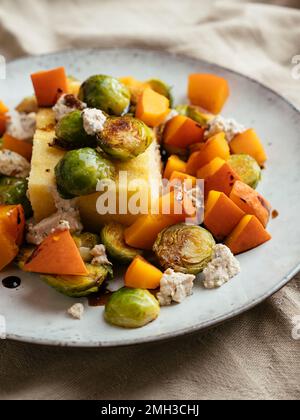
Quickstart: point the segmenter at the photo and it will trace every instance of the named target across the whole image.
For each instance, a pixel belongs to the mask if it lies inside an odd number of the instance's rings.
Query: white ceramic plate
[[[1,98],[12,107],[23,97],[33,92],[29,76],[31,72],[60,65],[67,67],[67,72],[83,80],[93,74],[102,73],[117,76],[132,75],[142,80],[157,76],[174,86],[174,92],[178,103],[185,101],[188,74],[194,72],[210,72],[222,75],[230,82],[231,97],[224,110],[224,116],[232,116],[247,126],[255,127],[265,144],[269,158],[267,168],[259,188],[279,212],[279,217],[271,222],[269,229],[274,239],[265,245],[239,257],[243,273],[219,290],[211,291],[204,290],[200,284],[196,284],[194,295],[181,304],[162,309],[159,319],[145,328],[133,330],[125,330],[108,326],[103,319],[103,308],[87,308],[82,321],[74,321],[65,314],[74,301],[59,294],[40,281],[38,276],[21,273],[13,268],[0,275],[0,280],[9,275],[20,275],[23,283],[19,289],[9,290],[0,285],[0,313],[6,319],[7,338],[27,342],[56,345],[97,347],[128,345],[165,339],[213,326],[247,310],[267,298],[287,283],[300,270],[300,226],[299,222],[300,206],[300,114],[290,103],[260,84],[232,71],[198,60],[151,51],[125,49],[115,50],[90,50],[65,52],[53,55],[26,58],[9,63],[7,67],[7,81],[0,81]]]

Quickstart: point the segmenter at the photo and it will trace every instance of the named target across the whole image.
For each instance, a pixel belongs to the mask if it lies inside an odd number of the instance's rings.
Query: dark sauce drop
[[[10,276],[2,280],[2,283],[5,288],[12,289],[18,288],[21,284],[21,279],[18,277],[14,276]]]

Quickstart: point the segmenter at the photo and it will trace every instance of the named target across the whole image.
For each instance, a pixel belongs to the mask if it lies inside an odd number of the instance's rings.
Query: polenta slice
[[[127,225],[131,225],[142,212],[135,212],[131,213],[128,208],[120,205],[119,198],[128,196],[129,198],[140,197],[136,204],[138,205],[141,201],[148,204],[149,209],[152,203],[156,201],[159,196],[159,188],[162,180],[161,171],[161,160],[156,140],[147,150],[147,151],[136,158],[128,162],[117,162],[115,165],[118,173],[116,186],[117,190],[117,195],[116,210],[115,214],[110,214],[102,215],[97,212],[97,202],[101,208],[101,200],[102,192],[78,198],[78,203],[81,215],[82,221],[86,229],[94,231],[98,231],[102,225],[111,221],[115,221]],[[49,146],[53,141],[55,134],[55,123],[53,111],[48,109],[42,109],[38,112],[37,121],[37,130],[34,139],[33,149],[32,166],[29,182],[29,193],[36,221],[42,220],[55,212],[55,207],[52,195],[51,190],[55,183],[54,168],[59,161],[64,155],[64,151]],[[132,188],[128,192],[128,186]]]

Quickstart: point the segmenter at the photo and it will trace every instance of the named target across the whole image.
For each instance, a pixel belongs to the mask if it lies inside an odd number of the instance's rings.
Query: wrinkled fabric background
[[[83,350],[42,347],[5,341],[0,342],[0,399],[259,399],[300,399],[300,342],[292,339],[293,317],[300,316],[299,275],[289,285],[258,307],[230,322],[206,332],[168,342],[120,349]],[[22,55],[43,53],[72,47],[133,46],[154,47],[188,54],[227,66],[258,79],[281,93],[300,107],[300,82],[291,77],[291,58],[300,53],[300,9],[300,0],[283,0],[247,3],[243,1],[171,0],[62,0],[0,0],[0,53],[11,59]],[[295,9],[271,6],[266,3],[294,7]]]

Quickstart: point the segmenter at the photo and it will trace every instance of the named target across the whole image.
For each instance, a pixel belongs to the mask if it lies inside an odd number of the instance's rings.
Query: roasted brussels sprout
[[[162,267],[165,269],[171,268],[178,272],[196,275],[203,271],[212,258],[213,250],[215,243],[213,236],[206,230],[202,227],[184,224],[178,224],[170,227],[161,232],[158,236],[153,249]]]
[[[101,75],[97,75],[89,78],[81,86],[79,94],[79,99],[86,103],[88,107],[100,109],[110,115],[120,116],[126,113],[130,106],[130,92],[126,86],[122,84],[119,80],[109,76]]]
[[[26,179],[10,177],[0,177],[0,204],[11,205],[21,204],[23,207],[25,213],[25,217],[28,218],[32,216],[32,208],[29,200],[28,199],[26,194],[28,189],[28,182]]]
[[[56,138],[54,139],[53,146],[57,146],[62,148],[66,150],[70,150],[77,149],[85,147],[96,147],[96,137],[88,135],[85,130],[83,124],[83,119],[81,111],[76,110],[64,116],[58,123],[56,127]]]
[[[113,222],[104,226],[101,232],[101,242],[105,245],[108,255],[120,263],[125,264],[129,264],[133,261],[135,257],[142,254],[142,251],[132,248],[126,245],[124,238],[124,233],[125,227],[120,224]]]
[[[242,181],[251,187],[255,189],[258,185],[261,179],[261,169],[256,160],[248,155],[232,155],[228,161],[229,164],[232,168],[240,177]]]
[[[55,171],[57,186],[60,193],[64,198],[70,198],[80,196],[88,195],[96,192],[97,184],[99,180],[113,180],[115,175],[115,169],[112,163],[100,156],[94,149],[88,148],[84,148],[67,152],[57,165]]]
[[[168,98],[170,102],[170,106],[171,108],[173,107],[174,99],[172,93],[172,88],[160,79],[151,79],[146,82],[147,86],[148,85],[156,92]]]
[[[206,113],[205,113],[198,108],[198,107],[190,105],[180,105],[176,107],[176,110],[179,114],[190,118],[202,126],[204,126],[208,124],[208,122],[214,118],[214,115]]]
[[[112,295],[105,308],[105,313],[104,315],[107,322],[114,325],[125,328],[137,328],[142,327],[155,320],[159,316],[160,310],[159,302],[148,290],[123,288]]]
[[[135,118],[129,116],[108,118],[102,131],[97,134],[99,146],[109,155],[113,158],[118,160],[125,161],[135,158],[146,150],[152,142],[154,137],[152,130],[141,121]]]
[[[85,262],[90,262],[94,258],[93,257],[90,252],[96,245],[100,243],[100,238],[98,235],[91,233],[86,232],[79,235],[73,235],[73,238],[80,252],[81,256]]]
[[[67,296],[76,298],[83,297],[87,296],[93,293],[97,293],[105,280],[113,277],[112,267],[107,265],[97,266],[86,264],[89,274],[85,276],[56,276],[44,275],[40,277],[49,285],[59,292]]]

